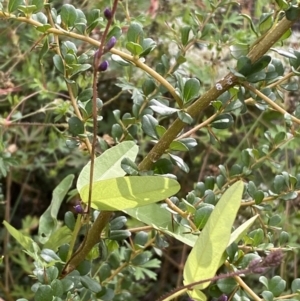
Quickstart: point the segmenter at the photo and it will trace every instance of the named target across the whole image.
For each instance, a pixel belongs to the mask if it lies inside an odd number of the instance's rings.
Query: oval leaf
[[[74,116],[68,120],[69,130],[70,133],[75,136],[84,133],[84,123],[78,117]]]
[[[121,177],[100,181],[93,183],[93,192],[91,201],[92,203],[91,207],[98,210],[121,210],[143,206],[165,199],[165,198],[173,195],[179,191],[180,187],[179,183],[173,179],[156,176],[145,176],[141,177],[137,176],[133,176],[129,177]],[[79,192],[84,203],[88,201],[89,185],[85,185]]]
[[[93,180],[96,181],[114,178],[123,176],[127,173],[121,168],[121,162],[125,157],[133,161],[135,160],[138,153],[138,146],[132,141],[125,141],[107,150],[100,156],[95,159],[94,166],[94,175]],[[82,170],[78,178],[77,183],[77,190],[80,191],[82,187],[89,184],[90,178],[90,161]]]
[[[185,82],[183,92],[183,99],[185,103],[186,103],[198,97],[199,95],[200,88],[200,84],[199,80],[195,78],[191,78]]]
[[[64,4],[61,9],[61,11],[60,13],[62,21],[64,22],[67,27],[73,27],[77,18],[77,12],[74,6],[69,4]]]
[[[215,276],[216,271],[219,267],[223,253],[227,247],[230,239],[232,225],[233,225],[237,212],[240,206],[244,185],[241,180],[230,187],[223,195],[217,204],[196,242],[194,247],[189,255],[184,268],[184,284],[187,285],[202,279],[208,279]],[[209,285],[209,281],[194,287],[198,289],[204,289]]]
[[[57,231],[57,215],[59,211],[62,202],[70,188],[74,179],[74,175],[69,175],[63,179],[60,183],[54,190],[52,194],[52,198],[51,203],[47,209],[40,218],[39,228],[38,230],[39,240],[43,245],[47,242],[53,232]]]

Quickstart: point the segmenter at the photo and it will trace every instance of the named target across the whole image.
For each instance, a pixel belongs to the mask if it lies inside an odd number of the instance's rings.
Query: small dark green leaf
[[[11,13],[17,10],[19,6],[24,4],[24,1],[22,0],[11,0],[8,2],[8,6],[7,8],[9,13]]]
[[[281,220],[281,219],[280,215],[276,214],[275,215],[269,218],[268,225],[271,226],[278,226],[280,224]]]
[[[170,150],[177,151],[187,151],[189,150],[187,146],[186,148],[186,145],[178,141],[172,141],[169,147]]]
[[[281,292],[282,294],[286,287],[286,281],[284,280],[279,276],[274,276],[270,281],[269,279],[268,288],[272,293],[275,297],[276,297],[280,296]]]
[[[256,82],[262,81],[266,79],[266,73],[263,71],[259,71],[261,72],[254,73],[248,76],[247,75],[247,80],[252,83],[258,83]]]
[[[181,111],[177,111],[178,118],[183,122],[188,124],[192,124],[193,120],[193,119],[189,114],[184,111],[180,110]]]
[[[157,125],[155,128],[156,132],[160,139],[162,137],[167,130],[166,129],[166,128],[161,125]]]
[[[99,274],[101,282],[108,278],[111,274],[111,268],[109,264],[105,262],[105,263],[102,264],[99,270]]]
[[[259,30],[261,34],[265,33],[267,31],[272,27],[273,23],[273,12],[269,13],[262,13],[262,14],[260,18],[259,25]]]
[[[227,112],[233,112],[235,113],[244,106],[243,102],[242,102],[237,99],[237,100],[232,101],[225,107],[224,112],[224,113]]]
[[[138,175],[138,168],[136,164],[131,160],[128,158],[124,158],[121,162],[121,166],[122,168],[127,174],[132,175]]]
[[[143,30],[142,26],[138,23],[134,22],[132,22],[129,27],[127,33],[127,39],[129,42],[133,42],[139,44],[141,44],[143,40]]]
[[[132,42],[128,42],[127,44],[126,42],[126,48],[132,55],[136,55],[139,56],[143,51],[143,50],[142,46],[136,43]]]
[[[280,49],[271,48],[271,50],[272,50],[285,57],[292,59],[297,59],[297,56],[295,54],[288,51],[287,51]]]
[[[49,282],[50,280],[50,282],[58,278],[59,272],[57,267],[55,266],[51,266],[49,267],[45,270],[46,276]]]
[[[261,190],[259,190],[254,193],[254,198],[255,202],[257,205],[261,203],[263,201],[264,197],[264,192]]]
[[[290,200],[294,199],[298,197],[298,193],[296,191],[292,191],[288,193],[287,193],[284,195],[280,196],[280,199],[285,200]]]
[[[122,137],[123,131],[122,127],[118,124],[113,124],[111,132],[113,138],[117,141],[120,141],[118,140]]]
[[[39,58],[40,62],[48,51],[49,49],[48,37],[46,37],[43,45],[39,53]]]
[[[109,39],[114,36],[117,40],[121,35],[122,33],[122,29],[118,26],[114,26],[109,32],[107,36],[107,40],[111,40]]]
[[[48,20],[46,16],[46,15],[41,12],[39,12],[37,13],[32,15],[32,19],[45,25],[45,23],[46,25]]]
[[[172,115],[174,113],[179,111],[178,109],[172,108],[162,103],[161,102],[154,99],[153,98],[150,102],[150,106],[149,106],[152,110],[161,115],[166,116]]]
[[[157,139],[158,137],[156,133],[156,126],[158,125],[158,121],[152,116],[148,114],[147,114],[142,117],[142,128],[145,133],[149,136],[153,138]]]
[[[118,251],[114,251],[111,253],[110,254],[107,260],[107,261],[113,269],[117,269],[120,265],[120,257],[118,253],[116,252]]]
[[[273,301],[274,297],[275,296],[271,293],[273,292],[267,291],[263,291],[262,294],[263,300],[268,301]]]
[[[84,124],[78,117],[74,116],[72,116],[68,121],[69,129],[69,131],[72,135],[76,136],[84,133],[85,127],[84,129]]]
[[[276,134],[273,142],[276,146],[277,145],[284,141],[286,138],[286,132],[280,132]]]
[[[271,57],[267,55],[265,55],[263,56],[254,63],[253,62],[252,67],[251,74],[256,73],[262,70],[268,66],[268,65],[271,61]]]
[[[300,278],[297,278],[293,280],[291,287],[293,293],[295,293],[299,291],[300,291]]]
[[[197,210],[194,216],[194,222],[196,226],[199,230],[202,230],[204,227],[206,223],[214,208],[214,206],[210,204],[202,204],[205,205],[198,209]]]
[[[64,220],[65,224],[69,229],[73,231],[74,230],[75,222],[75,218],[73,212],[69,211],[65,213]]]
[[[179,168],[187,173],[189,172],[189,168],[187,164],[182,160],[183,159],[175,155],[169,154],[170,157],[172,162],[176,164]]]
[[[286,183],[284,177],[285,176],[280,175],[276,175],[274,180],[273,183],[273,191],[278,194],[279,194],[284,191],[287,187],[286,188]]]
[[[153,92],[155,90],[156,86],[154,80],[150,78],[149,78],[145,80],[142,86],[142,89],[145,96],[147,96]]]
[[[64,74],[64,66],[63,62],[61,58],[57,53],[55,56],[54,54],[53,61],[55,66],[60,73]]]
[[[179,140],[177,141],[179,141],[187,146],[189,150],[190,150],[199,144],[197,143],[196,139],[192,138],[184,138]]]
[[[91,270],[91,261],[89,260],[85,260],[83,261],[78,265],[77,270],[80,274],[82,276],[87,275]]]
[[[26,15],[30,15],[37,10],[36,6],[34,5],[20,5],[19,7],[18,5],[18,10],[22,12]]]
[[[251,66],[252,64],[250,59],[246,56],[241,56],[238,58],[237,65],[237,71],[244,75],[246,75],[250,74],[251,70]]]
[[[49,28],[50,30],[51,26],[50,24],[44,24],[46,25],[38,26],[36,28],[37,30],[43,33],[47,32]]]
[[[38,10],[42,10],[44,6],[44,1],[42,0],[31,0],[31,4],[36,6],[37,11]]]
[[[199,96],[200,90],[200,84],[199,80],[195,78],[191,78],[185,82],[183,92],[183,99],[185,103],[187,103],[193,100]]]
[[[118,217],[113,219],[110,223],[110,229],[113,230],[119,230],[124,227],[127,221],[127,218],[124,216],[120,216]]]
[[[131,263],[136,266],[139,266],[144,264],[149,261],[151,257],[151,253],[148,251],[145,252],[140,254],[133,259]]]
[[[91,65],[89,64],[73,64],[69,66],[69,67],[73,68],[72,69],[69,75],[71,77],[81,72],[88,71],[86,70],[90,69]]]
[[[143,51],[140,55],[140,57],[144,57],[150,53],[156,46],[156,43],[150,38],[145,38],[141,44],[141,45],[143,49]]]
[[[166,158],[162,158],[155,162],[153,168],[155,174],[167,174],[172,172],[173,166],[173,165],[170,160]]]
[[[280,9],[285,10],[287,10],[289,8],[289,4],[284,0],[275,0]]]
[[[77,59],[75,55],[70,53],[66,54],[64,58],[65,62],[65,63],[69,65],[70,64],[76,63],[76,59]]]
[[[230,176],[234,176],[238,175],[242,173],[242,166],[238,164],[233,164],[233,165],[230,169]]]
[[[286,18],[290,21],[294,21],[298,19],[300,15],[300,9],[298,5],[291,5],[293,6],[289,6],[291,7],[285,11]]]
[[[109,235],[109,239],[114,240],[122,240],[126,239],[131,236],[131,232],[128,230],[114,230],[110,231]]]
[[[88,88],[84,90],[79,94],[78,99],[83,102],[87,101],[91,99],[93,95],[93,91],[92,88]]]
[[[50,285],[40,285],[36,292],[35,293],[34,300],[37,301],[52,301],[53,296],[54,298],[53,291]]]
[[[226,113],[227,114],[222,114],[216,117],[212,123],[211,122],[211,126],[217,129],[224,129],[228,128],[232,125],[234,121],[232,116],[230,114]]]
[[[293,52],[296,57],[297,58],[289,58],[290,63],[294,70],[292,71],[295,72],[296,74],[299,73],[296,69],[298,69],[298,68],[300,65],[300,52],[299,52],[295,50]]]
[[[248,236],[253,239],[253,245],[256,246],[257,246],[263,242],[264,236],[263,230],[260,228],[255,230],[254,230],[249,233]]]
[[[206,189],[214,190],[212,189],[214,189],[215,181],[215,177],[211,176],[207,176],[205,179],[205,185]]]
[[[212,190],[209,189],[205,191],[204,198],[204,203],[207,204],[216,205],[217,201],[214,193]]]
[[[254,182],[253,181],[249,181],[248,185],[247,186],[247,190],[249,194],[253,199],[256,192],[257,192],[257,188]]]
[[[56,279],[51,282],[51,287],[53,291],[53,295],[57,297],[62,297],[63,293],[64,293],[62,281],[58,279]]]
[[[297,91],[299,90],[299,86],[297,82],[290,82],[290,83],[282,85],[279,86],[282,87],[284,89],[288,91]]]
[[[69,27],[73,27],[75,26],[75,22],[77,18],[77,12],[74,6],[69,4],[64,4],[62,7],[60,12],[61,18],[65,25],[69,28]]]
[[[234,278],[224,278],[226,279],[221,279],[216,282],[217,286],[223,293],[228,295],[236,288],[237,284]]]
[[[180,29],[181,35],[181,41],[184,47],[185,46],[186,46],[189,40],[189,34],[191,30],[191,27],[187,25],[186,26],[182,26]]]
[[[101,286],[97,281],[93,279],[88,276],[82,276],[80,279],[81,282],[83,286],[95,293],[97,293],[101,291]]]
[[[283,231],[280,233],[279,240],[279,244],[282,246],[286,245],[289,241],[290,238],[289,233],[285,232],[287,231]]]
[[[218,175],[216,178],[216,183],[219,189],[221,189],[225,183],[226,182],[226,178],[222,175]]]
[[[134,242],[136,245],[143,246],[148,242],[148,233],[144,231],[141,231],[137,233],[134,239]]]
[[[57,261],[61,261],[59,257],[53,250],[49,249],[43,249],[41,253],[41,257],[47,262]]]
[[[100,20],[101,15],[101,11],[98,9],[91,9],[93,10],[88,10],[86,14],[87,24],[88,26],[95,22],[96,21]]]

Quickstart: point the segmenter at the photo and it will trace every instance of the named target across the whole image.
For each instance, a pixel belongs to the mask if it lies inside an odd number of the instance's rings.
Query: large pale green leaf
[[[138,153],[138,146],[132,141],[125,141],[107,150],[100,156],[95,159],[94,171],[93,182],[112,178],[121,177],[125,175],[125,171],[121,167],[121,163],[122,159],[126,157],[135,162],[136,157]],[[78,178],[77,183],[77,190],[80,191],[84,185],[89,184],[90,178],[90,161],[82,170]]]
[[[132,217],[150,226],[152,226],[156,229],[166,234],[171,236],[184,243],[190,246],[190,247],[194,247],[196,241],[198,236],[189,232],[187,228],[183,226],[176,223],[172,222],[172,214],[168,211],[162,208],[159,204],[154,203],[149,205],[137,208],[122,210],[126,213]],[[259,215],[255,215],[240,226],[235,230],[231,234],[228,246],[232,243],[237,242],[242,239],[246,232],[251,226]],[[219,266],[224,263],[224,259]]]
[[[10,235],[16,239],[16,240],[25,250],[30,252],[34,254],[35,250],[39,249],[37,244],[29,237],[23,234],[12,226],[6,221],[3,221],[3,224],[6,228]]]
[[[91,206],[96,209],[101,210],[122,210],[147,205],[159,201],[176,193],[179,191],[180,187],[179,183],[175,180],[159,176],[131,176],[129,177],[121,177],[94,182],[92,188],[93,190],[91,202],[92,202]],[[80,195],[83,201],[88,203],[89,185],[85,185],[80,191]]]
[[[74,175],[69,175],[63,179],[60,183],[54,190],[52,194],[52,198],[50,206],[47,209],[40,218],[39,228],[38,232],[39,240],[44,245],[48,240],[50,236],[53,232],[57,230],[57,215],[61,204],[63,200],[70,188],[74,179]]]
[[[207,299],[206,295],[201,291],[199,290],[191,290],[193,291],[189,291],[188,293],[190,297],[194,301],[206,301]]]
[[[137,208],[124,210],[127,214],[142,222],[146,224],[154,227],[154,228],[163,232],[192,247],[193,247],[197,239],[197,235],[189,233],[189,229],[172,221],[172,214],[168,211],[159,205],[154,203],[149,205]]]
[[[190,254],[189,255],[184,268],[184,283],[185,285],[208,278],[214,277],[216,272],[219,267],[221,259],[230,239],[232,225],[233,225],[238,209],[239,209],[244,186],[241,180],[230,187],[223,195],[215,207],[214,211],[212,213],[201,234],[198,238]],[[194,287],[198,289],[204,289],[210,284],[207,282]]]

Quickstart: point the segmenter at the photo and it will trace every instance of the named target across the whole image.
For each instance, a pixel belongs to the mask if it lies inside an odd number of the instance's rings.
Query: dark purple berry
[[[106,52],[113,48],[115,45],[117,41],[116,37],[112,36],[108,42],[107,43],[104,49],[105,53]]]
[[[112,17],[112,12],[110,8],[106,8],[104,11],[104,15],[107,20],[110,20]]]
[[[219,301],[227,301],[228,299],[227,295],[223,294],[216,300]]]
[[[109,65],[108,61],[104,60],[106,61],[101,62],[99,66],[98,67],[98,71],[102,72],[106,71],[109,66]]]
[[[84,212],[84,211],[81,205],[79,204],[74,206],[75,212],[79,214],[83,214]]]

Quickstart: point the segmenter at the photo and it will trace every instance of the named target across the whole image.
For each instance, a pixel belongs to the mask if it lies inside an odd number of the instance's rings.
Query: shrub
[[[7,300],[110,300],[169,300],[187,295],[194,300],[218,299],[249,300],[297,299],[300,284],[297,273],[297,213],[290,210],[296,207],[300,182],[297,159],[299,107],[293,97],[297,97],[300,56],[291,29],[299,17],[300,10],[296,2],[277,1],[271,4],[266,1],[257,2],[254,12],[242,13],[233,1],[215,1],[162,3],[142,1],[102,1],[99,5],[94,3],[50,3],[42,1],[9,0],[0,3],[2,86],[0,92],[2,99],[0,172],[5,182],[1,193],[6,205],[4,216],[2,269],[4,277],[0,279],[3,297]],[[41,202],[42,198],[51,200],[50,204]]]

